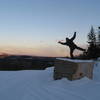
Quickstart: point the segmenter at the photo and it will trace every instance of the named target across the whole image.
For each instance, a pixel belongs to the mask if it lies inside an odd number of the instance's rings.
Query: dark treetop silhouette
[[[67,38],[66,37],[66,42],[63,42],[59,41],[58,43],[62,44],[63,45],[69,46],[70,50],[70,55],[72,59],[73,57],[73,51],[76,49],[83,51],[85,51],[85,49],[78,47],[73,41],[76,37],[76,32],[74,32],[74,34],[72,38],[71,39]]]

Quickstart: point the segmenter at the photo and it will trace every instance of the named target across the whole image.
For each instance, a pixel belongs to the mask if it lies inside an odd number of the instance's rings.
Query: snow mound
[[[53,80],[53,67],[51,68],[49,68],[43,71],[36,70],[26,71],[0,71],[0,100],[99,100],[100,98],[100,62],[96,62],[95,64],[94,71],[94,76],[93,80],[90,80],[86,78],[86,77],[80,80],[72,81],[70,81],[64,78],[61,80]]]
[[[80,62],[78,63],[83,62],[93,62],[93,60],[84,60],[74,59],[62,58],[56,58],[56,59],[65,61],[76,62]]]

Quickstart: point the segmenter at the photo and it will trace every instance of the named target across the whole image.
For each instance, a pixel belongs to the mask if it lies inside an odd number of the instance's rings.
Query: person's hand
[[[58,43],[61,43],[61,41],[58,41]]]

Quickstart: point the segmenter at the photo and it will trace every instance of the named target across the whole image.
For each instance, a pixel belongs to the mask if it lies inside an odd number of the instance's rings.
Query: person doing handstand
[[[70,55],[72,59],[73,57],[73,51],[76,49],[83,51],[85,51],[85,49],[78,47],[73,41],[76,37],[76,32],[74,32],[74,34],[72,38],[71,39],[67,38],[66,37],[66,42],[63,42],[59,41],[58,43],[62,44],[63,45],[69,46],[70,50]]]

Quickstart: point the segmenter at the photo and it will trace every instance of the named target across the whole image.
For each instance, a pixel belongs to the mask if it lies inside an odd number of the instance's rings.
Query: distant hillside
[[[0,70],[42,70],[46,68],[54,65],[55,57],[42,57],[34,56],[20,55],[8,55],[10,56],[6,55],[8,56],[2,57],[0,59]]]

